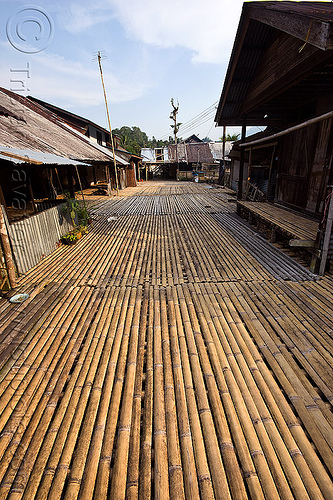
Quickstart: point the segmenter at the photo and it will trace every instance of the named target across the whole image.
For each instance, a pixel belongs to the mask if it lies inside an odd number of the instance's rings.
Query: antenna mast
[[[110,119],[108,106],[106,93],[103,76],[101,61],[101,53],[99,50],[97,56],[101,76],[101,80],[103,89],[104,96],[106,109],[109,128],[111,141],[112,149],[114,164],[115,178],[116,182],[117,196],[119,196],[119,189],[117,171],[114,143],[112,132],[111,122]],[[109,179],[108,179],[108,183],[110,187]]]

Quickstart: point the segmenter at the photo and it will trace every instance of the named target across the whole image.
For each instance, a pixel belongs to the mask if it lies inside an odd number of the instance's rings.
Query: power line
[[[208,116],[204,117],[200,120],[197,121],[192,124],[190,124],[184,128],[180,127],[179,133],[182,134],[187,133],[192,130],[199,127],[208,121],[212,120],[214,116],[215,113],[213,113]]]
[[[184,133],[195,128],[212,119],[215,114],[215,107],[219,101],[216,101],[210,106],[186,122],[182,123],[179,129],[179,133]],[[170,136],[170,131],[168,133],[160,137],[158,140],[162,140]]]

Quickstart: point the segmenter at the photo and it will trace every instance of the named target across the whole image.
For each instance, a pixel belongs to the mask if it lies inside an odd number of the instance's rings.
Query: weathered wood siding
[[[63,205],[60,205],[23,220],[10,224],[7,222],[7,228],[11,243],[15,260],[19,273],[24,273],[40,262],[43,258],[51,253],[55,248],[61,236],[73,228],[71,221],[63,214],[62,209]]]
[[[135,169],[135,165],[132,161],[130,167],[126,169],[126,187],[136,187],[136,180]]]
[[[332,120],[326,120],[288,135],[284,138],[282,148],[280,155],[278,179],[277,201],[309,212],[318,214],[322,212],[324,196],[326,188],[329,178],[332,149],[332,144],[330,138],[332,135]]]
[[[323,58],[328,56],[325,54],[318,54],[318,49],[310,45],[306,45],[303,50],[299,52],[302,43],[299,39],[283,33],[279,33],[275,40],[262,57],[243,106],[243,112],[246,113],[253,109],[260,101],[270,99],[276,92],[280,93],[291,86],[292,82],[307,72]]]

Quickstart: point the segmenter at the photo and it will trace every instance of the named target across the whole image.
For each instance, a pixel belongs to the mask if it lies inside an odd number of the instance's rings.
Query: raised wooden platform
[[[289,239],[289,246],[299,246],[312,248],[314,246],[318,229],[318,222],[293,211],[270,203],[262,202],[237,201],[237,213],[242,216],[246,215],[247,218],[251,224],[254,219],[260,224],[261,223],[271,228],[271,241],[276,241],[276,233],[280,233],[285,237]]]
[[[333,278],[315,278],[240,222],[223,191],[189,183],[163,182],[128,189],[133,193],[101,201],[94,209],[94,221],[87,234],[75,246],[62,246],[19,279],[18,291],[30,294],[26,302],[15,304],[0,298],[0,499],[48,500],[329,500],[333,498],[333,320],[332,316]]]

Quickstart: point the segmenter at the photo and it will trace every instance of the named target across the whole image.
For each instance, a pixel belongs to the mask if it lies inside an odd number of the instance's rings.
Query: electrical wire
[[[183,134],[195,129],[210,120],[213,119],[218,101],[216,101],[210,106],[186,122],[182,123],[179,129],[179,133]],[[160,137],[159,140],[162,140],[170,136],[170,131],[168,133]]]
[[[210,115],[201,120],[194,123],[183,128],[181,126],[179,129],[179,133],[181,134],[188,133],[193,130],[199,127],[205,123],[213,119],[214,115],[214,113]]]

